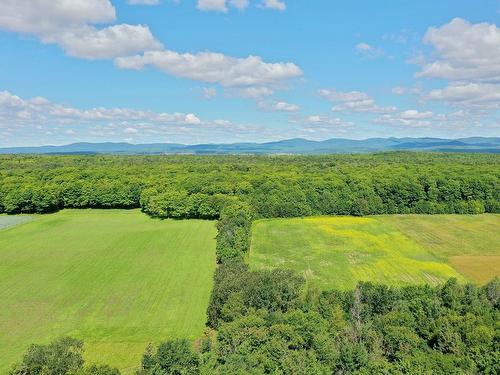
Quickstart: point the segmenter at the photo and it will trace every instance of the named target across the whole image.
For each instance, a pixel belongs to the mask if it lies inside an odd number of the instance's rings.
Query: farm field
[[[215,264],[215,226],[213,222],[198,220],[154,220],[137,210],[66,210],[55,214],[35,216],[34,220],[21,225],[0,229],[0,298],[2,305],[0,312],[0,373],[5,373],[13,362],[17,361],[30,343],[45,343],[62,335],[70,335],[84,340],[87,360],[117,366],[125,373],[131,373],[140,363],[141,356],[149,342],[155,344],[164,339],[175,337],[196,338],[203,333]]]
[[[426,282],[436,284],[451,277],[483,283],[500,274],[500,237],[497,233],[500,226],[500,215],[395,215],[364,217],[320,217],[260,220],[254,223],[252,231],[252,243],[249,259],[252,269],[281,267],[293,269],[304,275],[310,284],[323,288],[353,288],[358,280],[379,282],[394,285],[401,285]]]

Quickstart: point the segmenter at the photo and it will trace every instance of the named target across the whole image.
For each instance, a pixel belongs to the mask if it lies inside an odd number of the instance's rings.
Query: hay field
[[[0,373],[4,373],[21,355],[31,342],[44,343],[62,335],[70,335],[85,340],[86,355],[91,361],[108,363],[128,372],[140,363],[141,355],[149,342],[155,343],[170,337],[196,338],[203,333],[215,264],[215,222],[196,220],[177,221],[171,220],[154,220],[137,210],[66,210],[59,213],[34,217],[32,221],[0,230],[0,298],[2,305],[0,312]]]

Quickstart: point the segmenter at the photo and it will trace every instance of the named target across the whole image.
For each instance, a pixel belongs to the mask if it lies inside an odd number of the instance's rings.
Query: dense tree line
[[[237,200],[247,203],[258,217],[287,217],[313,215],[360,215],[394,213],[467,213],[500,212],[500,155],[400,153],[383,153],[372,155],[285,156],[29,156],[0,156],[0,212],[13,213],[50,212],[65,208],[141,208],[151,216],[181,218],[218,218],[223,207]]]

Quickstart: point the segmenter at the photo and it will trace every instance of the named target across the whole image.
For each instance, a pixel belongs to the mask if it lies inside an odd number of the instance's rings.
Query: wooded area
[[[314,215],[355,215],[409,213],[467,213],[500,212],[500,156],[491,154],[434,154],[401,152],[364,155],[299,156],[49,156],[0,156],[0,212],[13,213],[51,212],[64,208],[141,208],[152,216],[180,218],[217,218],[225,205],[237,199],[249,204],[257,217],[288,217]]]

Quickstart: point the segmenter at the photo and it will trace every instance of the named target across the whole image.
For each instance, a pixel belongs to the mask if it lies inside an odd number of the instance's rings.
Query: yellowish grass
[[[445,215],[434,216],[420,215],[399,215],[395,216],[355,217],[313,217],[307,218],[262,220],[254,223],[250,258],[250,263],[253,268],[265,268],[284,267],[293,269],[303,274],[308,282],[324,288],[351,288],[360,280],[386,283],[392,285],[401,285],[425,283],[438,284],[451,277],[456,277],[461,281],[472,280],[483,283],[484,277],[476,277],[477,273],[464,271],[450,262],[450,256],[463,255],[500,255],[500,240],[495,230],[500,224],[500,215],[481,215],[477,216]],[[498,269],[493,269],[490,273],[486,272],[487,277],[498,275]]]
[[[455,256],[450,258],[451,265],[467,277],[480,283],[486,283],[495,277],[500,275],[500,256]]]

